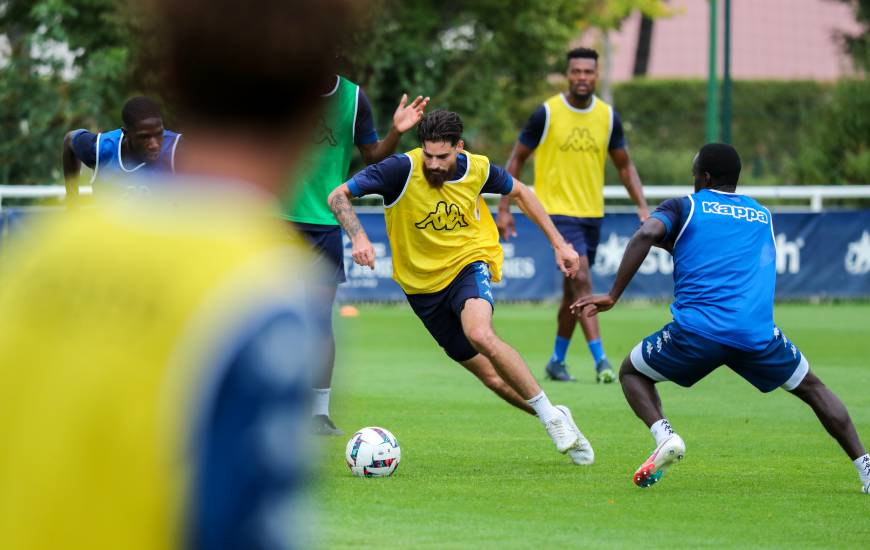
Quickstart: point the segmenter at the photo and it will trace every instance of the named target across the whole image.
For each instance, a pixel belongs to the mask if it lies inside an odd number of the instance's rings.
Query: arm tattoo
[[[336,194],[329,204],[331,210],[349,237],[353,237],[360,233],[362,229],[360,222],[352,207],[351,203],[345,195],[340,194]]]

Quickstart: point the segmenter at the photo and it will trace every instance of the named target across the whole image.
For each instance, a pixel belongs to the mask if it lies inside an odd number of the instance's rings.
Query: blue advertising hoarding
[[[777,299],[830,298],[870,298],[870,210],[844,210],[818,213],[774,213],[774,227],[777,249]],[[496,298],[500,300],[548,300],[561,296],[561,275],[556,268],[549,244],[539,229],[523,215],[516,214],[518,236],[502,244],[504,251],[503,281],[494,285]],[[375,249],[376,259],[374,271],[354,264],[350,254],[350,242],[344,237],[344,258],[349,281],[339,287],[339,301],[400,301],[405,295],[392,279],[391,254],[382,213],[361,213],[359,217]],[[604,292],[609,289],[629,239],[639,225],[637,217],[629,212],[605,215],[596,261],[591,270],[594,292]],[[671,299],[673,265],[670,253],[654,247],[625,293],[625,298]],[[7,207],[0,214],[0,254],[10,238],[23,231],[34,216],[56,215],[56,211],[47,209],[39,211]]]
[[[777,247],[777,297],[789,299],[814,298],[870,298],[870,210],[849,210],[819,213],[774,213],[774,230]],[[495,285],[495,297],[500,300],[543,300],[557,298],[561,293],[561,275],[556,268],[550,246],[542,232],[528,219],[520,214],[515,216],[518,236],[502,244],[505,254],[502,282]],[[339,299],[343,301],[384,301],[403,299],[402,291],[391,279],[390,252],[383,215],[365,212],[360,219],[376,250],[376,269],[372,271],[354,264],[350,255],[350,242],[345,238],[345,262],[348,272],[348,282],[339,289]],[[596,261],[591,270],[594,292],[605,292],[610,288],[627,243],[639,224],[634,213],[605,215]],[[669,252],[654,247],[625,293],[625,298],[671,299],[673,290],[673,263]]]

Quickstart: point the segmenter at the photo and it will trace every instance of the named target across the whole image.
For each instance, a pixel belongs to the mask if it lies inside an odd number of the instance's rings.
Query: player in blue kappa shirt
[[[584,297],[571,306],[574,313],[591,316],[613,308],[653,245],[670,251],[674,260],[674,301],[670,308],[674,320],[639,343],[624,360],[619,375],[624,394],[635,414],[647,425],[656,441],[656,449],[634,474],[635,485],[648,488],[685,455],[685,443],[666,420],[655,384],[669,380],[687,388],[724,364],[765,394],[780,387],[792,393],[810,406],[830,435],[835,438],[858,470],[863,492],[870,495],[870,459],[841,400],[810,370],[808,360],[773,322],[773,305],[776,276],[776,248],[770,211],[753,199],[735,192],[742,164],[736,150],[727,144],[706,144],[693,160],[694,194],[664,202],[638,230],[628,244],[609,294]]]

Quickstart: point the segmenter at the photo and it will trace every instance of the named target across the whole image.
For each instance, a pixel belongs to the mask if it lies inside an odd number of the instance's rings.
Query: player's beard
[[[594,92],[590,89],[587,93],[579,93],[573,90],[571,91],[571,95],[575,102],[582,105],[587,103],[590,99]]]
[[[579,104],[585,104],[588,102],[595,91],[595,87],[591,85],[586,85],[586,92],[580,92],[577,87],[571,87],[570,92],[573,100]]]
[[[441,188],[448,179],[452,170],[429,170],[423,165],[423,173],[425,178],[431,187],[436,188]]]

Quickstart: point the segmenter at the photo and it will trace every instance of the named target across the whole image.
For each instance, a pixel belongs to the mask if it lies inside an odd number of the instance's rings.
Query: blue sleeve
[[[542,137],[546,123],[546,109],[542,103],[538,108],[530,117],[526,125],[521,132],[518,139],[521,143],[532,149],[537,147]]]
[[[280,550],[303,546],[304,530],[293,524],[300,521],[303,510],[288,507],[287,503],[298,501],[308,474],[308,400],[310,389],[309,371],[315,348],[303,340],[310,336],[309,325],[297,314],[288,311],[276,315],[243,344],[225,369],[212,369],[218,378],[213,386],[193,443],[195,467],[190,500],[189,548],[211,550],[247,548]],[[277,521],[282,529],[277,533],[265,528]]]
[[[347,183],[353,196],[358,197],[373,194],[382,195],[385,204],[392,204],[402,192],[410,174],[411,162],[406,154],[395,154],[378,163],[368,166],[353,176]]]
[[[364,145],[378,142],[379,137],[375,128],[372,108],[370,102],[362,88],[358,87],[358,97],[356,117],[354,125],[354,143],[357,145]]]
[[[617,111],[613,108],[613,126],[608,147],[608,151],[625,148],[626,146],[626,142],[623,129],[620,118]]]
[[[480,193],[492,193],[506,195],[512,191],[513,185],[513,177],[503,168],[496,165],[490,164],[489,173],[488,177]]]
[[[80,129],[75,131],[71,137],[71,144],[73,152],[78,159],[88,167],[93,169],[96,163],[96,144],[98,134],[92,133],[84,129]]]
[[[651,216],[664,224],[666,228],[666,233],[659,244],[664,245],[667,249],[671,249],[684,224],[688,208],[686,203],[689,199],[684,197],[669,199],[658,206]]]

